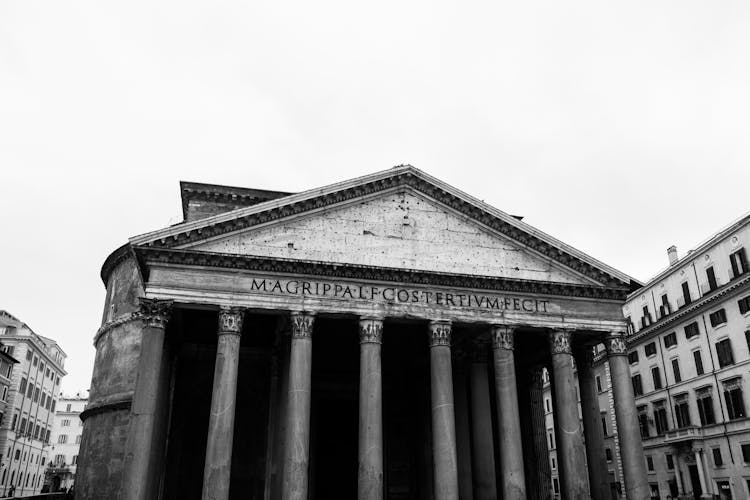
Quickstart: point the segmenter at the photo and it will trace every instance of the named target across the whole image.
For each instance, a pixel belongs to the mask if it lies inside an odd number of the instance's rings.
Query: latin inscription
[[[297,280],[252,279],[250,291],[284,295],[346,299],[399,304],[415,304],[512,311],[531,313],[548,313],[549,300],[524,297],[427,290],[398,287],[389,287],[366,285],[358,285]]]

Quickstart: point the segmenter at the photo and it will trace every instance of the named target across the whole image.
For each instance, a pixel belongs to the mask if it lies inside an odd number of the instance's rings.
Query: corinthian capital
[[[555,330],[550,333],[550,347],[552,355],[559,354],[572,354],[571,346],[571,342],[572,331],[568,330]]]
[[[242,330],[242,326],[244,314],[244,309],[239,307],[229,307],[221,306],[219,313],[219,324],[218,333],[219,335],[228,334],[240,335]]]
[[[150,298],[141,297],[139,300],[139,314],[146,324],[146,326],[156,328],[165,328],[170,317],[173,301],[169,300],[150,299]]]
[[[380,344],[382,343],[383,321],[380,319],[374,319],[371,318],[367,319],[361,319],[359,323],[359,338],[361,344],[368,343],[375,343]]]
[[[515,336],[513,328],[505,325],[492,325],[491,330],[492,345],[494,349],[514,350],[514,338]]]
[[[607,337],[605,341],[605,345],[607,352],[609,356],[618,355],[627,355],[627,347],[624,335],[618,334],[614,334]]]
[[[430,347],[439,346],[451,346],[451,337],[452,327],[450,321],[432,321],[429,323],[430,343]]]
[[[314,320],[314,316],[309,313],[299,312],[295,312],[290,315],[291,323],[291,330],[292,338],[305,338],[312,339],[312,333]]]

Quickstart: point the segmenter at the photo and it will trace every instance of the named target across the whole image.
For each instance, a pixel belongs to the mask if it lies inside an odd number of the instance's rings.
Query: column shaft
[[[307,500],[308,494],[311,385],[312,347],[312,336],[313,318],[310,314],[298,313],[293,313],[291,318],[292,322],[292,332],[290,356],[286,438],[285,443],[286,457],[284,465],[283,500]]]
[[[563,499],[568,500],[576,500],[582,498],[589,498],[589,493],[585,463],[585,453],[582,433],[578,415],[578,405],[575,379],[573,371],[570,343],[571,331],[558,330],[551,333],[552,374],[554,381],[555,415],[555,424],[557,428],[557,455],[560,473],[561,490]]]
[[[359,324],[360,346],[360,380],[359,403],[359,457],[358,480],[358,500],[383,500],[383,437],[381,349],[383,324],[382,320],[370,319],[362,319]]]
[[[593,353],[590,347],[581,350],[576,357],[584,431],[588,470],[588,476],[592,500],[610,500],[611,494],[608,479],[608,471],[604,447],[604,437],[603,430],[600,420],[601,416],[593,366]]]
[[[650,494],[645,467],[643,449],[637,417],[637,412],[635,404],[625,341],[622,335],[613,335],[607,339],[606,344],[609,356],[609,360],[617,423],[627,499],[639,499],[648,498]]]
[[[155,498],[158,494],[159,482],[161,477],[166,436],[168,408],[169,362],[165,347],[165,330],[172,302],[149,299],[141,299],[140,310],[144,322],[136,383],[131,410],[131,420],[126,448],[122,491],[123,499],[132,500],[147,498]]]
[[[695,449],[694,452],[699,479],[701,490],[701,496],[702,498],[706,497],[711,498],[708,494],[706,481],[705,478],[705,473],[703,468],[703,464],[701,455],[702,451],[698,449]]]
[[[430,322],[430,360],[431,382],[432,432],[433,436],[434,500],[458,500],[457,458],[455,432],[450,339],[451,339],[451,324],[446,322]]]
[[[462,500],[473,500],[472,471],[471,436],[469,418],[469,406],[467,394],[467,383],[466,368],[465,363],[458,359],[454,371],[455,416],[456,426],[458,482],[459,484],[459,498]]]
[[[222,308],[219,313],[219,327],[208,434],[208,438],[204,470],[202,500],[227,500],[229,496],[236,397],[241,332],[243,319],[243,310],[238,308]]]
[[[492,338],[498,420],[498,447],[500,455],[500,466],[502,481],[502,499],[507,500],[525,500],[526,494],[523,453],[515,368],[514,351],[514,334],[511,328],[503,326],[492,326]]]

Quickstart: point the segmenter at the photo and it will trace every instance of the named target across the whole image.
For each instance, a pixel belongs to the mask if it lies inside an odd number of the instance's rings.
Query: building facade
[[[0,336],[5,352],[20,362],[12,368],[10,378],[0,379],[2,385],[7,381],[6,412],[0,426],[0,450],[2,454],[0,461],[0,490],[5,494],[13,493],[18,497],[41,492],[44,480],[44,473],[49,457],[49,445],[52,425],[56,404],[56,395],[59,391],[61,378],[66,374],[64,369],[65,353],[54,340],[37,334],[25,324],[5,311],[0,311]]]
[[[335,498],[448,500],[550,498],[552,485],[545,421],[543,372],[550,374],[559,488],[565,499],[608,498],[610,494],[592,347],[602,345],[610,368],[614,415],[618,428],[622,489],[631,499],[647,499],[649,492],[625,342],[626,326],[621,310],[628,294],[640,285],[629,277],[524,223],[408,165],[296,194],[182,182],[184,223],[132,238],[106,260],[101,273],[107,290],[102,325],[94,339],[97,352],[78,463],[76,498],[248,499],[321,500]]]
[[[45,472],[46,476],[45,482],[50,492],[67,491],[74,486],[79,451],[82,435],[83,423],[79,416],[84,410],[88,400],[88,395],[84,392],[80,392],[74,395],[60,395],[54,417],[50,442],[49,461]]]

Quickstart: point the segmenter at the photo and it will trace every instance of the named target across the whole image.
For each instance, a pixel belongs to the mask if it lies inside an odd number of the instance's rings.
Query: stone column
[[[516,379],[514,353],[514,333],[511,328],[500,325],[492,325],[492,340],[498,420],[498,447],[500,455],[500,467],[502,479],[502,499],[507,500],[524,500],[526,496],[523,454]]]
[[[650,497],[650,490],[647,479],[644,460],[644,455],[633,392],[626,345],[624,336],[618,334],[609,336],[605,343],[608,353],[619,439],[627,499],[643,499]]]
[[[555,400],[555,424],[558,431],[557,454],[560,473],[561,492],[564,499],[570,500],[589,498],[585,460],[585,453],[582,433],[578,415],[578,406],[575,377],[573,371],[571,346],[570,342],[572,332],[567,330],[555,330],[550,335],[550,341],[552,360],[553,393]]]
[[[454,378],[455,416],[457,447],[459,496],[460,500],[473,500],[473,492],[471,446],[471,436],[469,418],[469,405],[467,393],[468,380],[465,354],[461,351],[457,353],[454,367]]]
[[[359,457],[358,480],[358,500],[383,500],[383,441],[381,345],[382,341],[383,321],[379,319],[361,319],[359,323],[360,353],[359,412]]]
[[[497,498],[497,491],[495,475],[495,468],[492,421],[488,369],[487,363],[489,351],[489,339],[478,339],[473,342],[472,361],[470,371],[471,409],[472,461],[472,466],[474,489],[474,499],[479,500],[489,500]]]
[[[581,405],[588,470],[588,475],[592,500],[610,500],[611,494],[608,479],[608,471],[604,447],[604,435],[600,419],[601,417],[593,363],[594,352],[590,346],[577,350],[576,357],[576,363],[578,371],[578,380],[580,392]]]
[[[306,313],[291,313],[291,324],[292,328],[289,369],[286,437],[285,442],[286,457],[284,466],[283,500],[307,500],[308,493],[311,384],[313,315]]]
[[[531,422],[533,437],[533,447],[535,459],[535,477],[530,478],[530,484],[533,484],[534,492],[527,492],[531,500],[547,500],[552,497],[552,478],[547,438],[544,399],[543,365],[539,365],[530,368],[530,382],[529,391]]]
[[[227,500],[229,496],[232,456],[232,452],[240,344],[244,310],[240,308],[232,308],[222,307],[219,312],[218,340],[213,383],[213,387],[203,481],[202,500]]]
[[[703,462],[702,457],[703,449],[694,449],[693,451],[694,453],[699,479],[701,490],[701,498],[712,498],[712,496],[707,490],[707,486],[705,478],[705,472],[703,466]]]
[[[165,330],[170,314],[172,302],[152,299],[140,298],[140,314],[144,323],[142,333],[137,375],[131,410],[131,420],[126,445],[124,471],[122,491],[123,499],[133,500],[145,498],[156,498],[161,477],[166,437],[169,382],[169,363],[165,348]]]
[[[458,500],[457,457],[456,446],[452,378],[451,353],[451,323],[444,321],[433,321],[429,323],[430,341],[431,397],[433,444],[433,462],[434,500]]]

